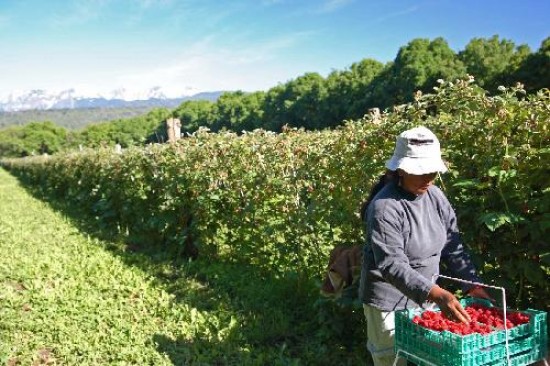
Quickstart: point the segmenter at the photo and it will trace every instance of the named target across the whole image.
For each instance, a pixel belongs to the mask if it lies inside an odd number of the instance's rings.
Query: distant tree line
[[[0,130],[0,157],[14,157],[44,154],[52,154],[64,150],[72,150],[81,147],[92,148],[119,144],[123,147],[141,145],[152,142],[166,142],[166,132],[159,128],[160,123],[171,115],[171,110],[158,108],[150,111],[144,115],[126,119],[121,119],[89,125],[80,130],[68,130],[49,121],[27,123],[22,126],[10,126]]]
[[[59,126],[66,128],[70,130],[81,129],[90,124],[107,121],[130,118],[140,116],[157,107],[106,107],[104,108],[85,108],[65,109],[27,110],[12,112],[0,112],[0,129],[14,125],[22,126],[26,124],[30,121],[35,122],[54,121]]]
[[[415,39],[400,49],[394,61],[384,64],[372,59],[365,59],[352,65],[346,70],[334,71],[324,78],[317,73],[308,73],[284,84],[278,85],[265,92],[245,93],[239,91],[225,93],[215,102],[194,101],[182,103],[173,113],[182,123],[182,130],[192,132],[200,126],[207,126],[213,131],[224,129],[237,131],[261,128],[279,132],[284,125],[309,129],[333,127],[339,125],[345,120],[359,119],[371,108],[383,109],[412,101],[416,91],[431,92],[439,79],[452,80],[468,74],[475,76],[476,83],[491,93],[495,93],[499,85],[513,85],[517,82],[522,82],[529,93],[550,87],[550,37],[544,40],[539,50],[533,53],[527,45],[516,46],[512,41],[494,36],[488,39],[480,38],[472,39],[461,52],[455,53],[443,38],[437,38],[431,41],[427,39]]]
[[[336,127],[346,120],[359,119],[372,108],[378,108],[382,111],[392,106],[412,101],[416,92],[431,92],[439,79],[453,80],[468,74],[474,76],[476,83],[490,93],[495,93],[500,85],[514,85],[518,82],[524,83],[526,92],[531,93],[550,86],[550,37],[545,39],[535,53],[526,45],[516,46],[511,40],[501,39],[496,35],[490,38],[474,38],[459,52],[453,51],[444,38],[426,39],[415,39],[399,49],[396,59],[385,64],[372,59],[367,59],[354,63],[348,69],[332,71],[326,78],[312,71],[268,90],[249,93],[241,91],[225,92],[216,101],[198,100],[186,101],[172,111],[165,109],[155,109],[142,116],[89,125],[78,131],[68,131],[51,123],[45,122],[7,128],[0,131],[0,156],[22,156],[38,152],[54,153],[60,149],[73,148],[79,145],[90,147],[119,144],[124,147],[152,142],[166,142],[164,122],[168,117],[180,118],[183,132],[192,133],[202,126],[216,132],[224,129],[241,132],[260,128],[278,132],[286,125],[310,130]],[[43,129],[41,133],[28,131]]]

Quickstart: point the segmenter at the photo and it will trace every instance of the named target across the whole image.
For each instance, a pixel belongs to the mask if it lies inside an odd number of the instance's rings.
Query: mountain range
[[[37,89],[19,93],[10,93],[5,97],[0,99],[0,112],[16,112],[30,110],[80,109],[87,108],[127,108],[162,107],[175,108],[184,101],[189,100],[209,100],[214,101],[223,93],[222,91],[204,92],[178,97],[167,97],[160,87],[154,87],[143,92],[131,92],[123,88],[114,90],[106,95],[85,96],[79,93],[74,89],[69,89],[58,92],[51,92],[41,89]]]

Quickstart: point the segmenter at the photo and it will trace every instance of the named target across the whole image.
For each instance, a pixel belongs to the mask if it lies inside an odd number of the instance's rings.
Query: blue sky
[[[53,0],[0,0],[0,96],[11,92],[35,89],[56,90],[75,88],[85,94],[102,93],[115,89],[142,90],[160,85],[169,96],[186,95],[202,91],[225,90],[265,90],[309,72],[317,72],[324,76],[335,70],[342,70],[366,57],[386,62],[394,59],[399,49],[413,39],[443,37],[455,51],[460,51],[474,37],[488,38],[496,34],[519,45],[526,44],[535,52],[544,39],[550,36],[550,1],[546,0],[301,0]]]

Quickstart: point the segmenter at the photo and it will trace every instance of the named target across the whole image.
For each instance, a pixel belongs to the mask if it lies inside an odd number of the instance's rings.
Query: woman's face
[[[418,195],[426,193],[430,185],[432,185],[437,175],[438,172],[421,175],[417,175],[409,174],[403,171],[400,171],[399,174],[401,178],[401,187],[407,191],[416,195]]]

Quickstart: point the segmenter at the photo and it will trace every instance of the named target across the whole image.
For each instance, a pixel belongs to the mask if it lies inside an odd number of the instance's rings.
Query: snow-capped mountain
[[[70,109],[87,108],[143,107],[144,106],[175,107],[185,100],[202,99],[215,100],[222,92],[197,93],[193,94],[191,90],[186,90],[186,94],[176,97],[167,97],[167,93],[160,87],[154,87],[150,89],[142,91],[131,91],[124,88],[119,88],[103,95],[99,94],[92,96],[87,96],[77,92],[74,88],[64,90],[57,92],[49,92],[45,90],[39,89],[22,92],[12,92],[2,99],[0,96],[0,112],[12,112],[28,110]]]
[[[67,100],[67,97],[63,95],[59,96],[49,94],[43,90],[32,90],[23,94],[12,93],[2,100],[0,100],[0,110],[7,111],[16,111],[28,109],[50,109],[60,97]]]
[[[111,91],[108,96],[108,99],[116,99],[128,101],[142,100],[155,99],[175,99],[173,98],[169,98],[161,87],[156,86],[147,90],[137,90],[131,91],[125,88],[119,88]],[[180,98],[184,96],[180,95],[175,98]],[[189,92],[184,94],[188,96]]]

